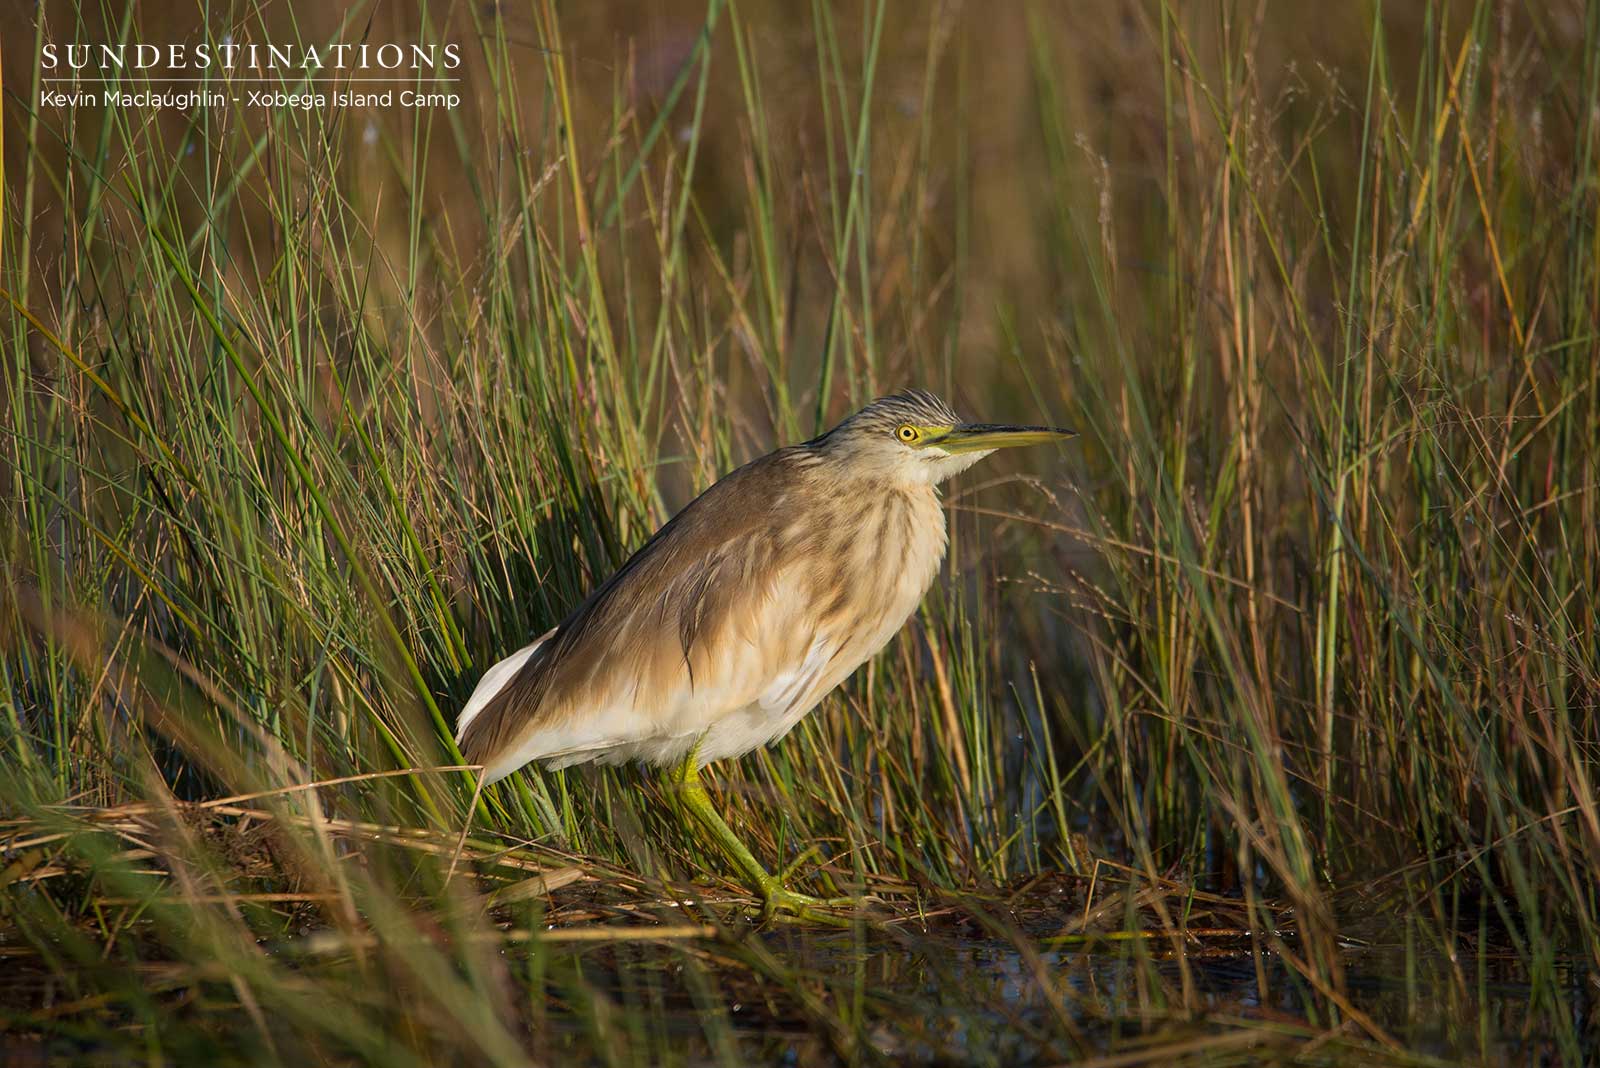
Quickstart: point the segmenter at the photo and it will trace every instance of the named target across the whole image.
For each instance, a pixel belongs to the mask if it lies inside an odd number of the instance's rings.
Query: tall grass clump
[[[815,432],[875,395],[915,383],[973,414],[1075,425],[1081,444],[953,487],[948,575],[904,634],[780,745],[713,772],[741,832],[812,891],[876,893],[899,926],[957,913],[1013,948],[1034,1015],[1014,1025],[1041,1058],[1141,1042],[1155,1064],[1295,1042],[1306,1058],[1398,1057],[1399,1039],[1347,979],[1351,944],[1402,945],[1407,962],[1443,961],[1451,1004],[1486,1021],[1488,963],[1511,960],[1527,988],[1512,1025],[1581,1064],[1599,963],[1600,229],[1596,227],[1600,8],[1433,0],[1296,13],[1277,5],[1134,3],[975,6],[664,1],[636,24],[621,5],[325,9],[43,4],[30,33],[5,35],[0,618],[0,951],[26,963],[29,989],[5,1022],[75,1050],[215,1063],[590,1060],[736,1063],[804,1035],[806,1059],[899,1059],[878,1029],[907,1012],[863,967],[813,973],[805,949],[727,922],[740,893],[632,769],[529,770],[479,793],[451,740],[455,713],[485,666],[552,626],[690,496],[745,459]],[[461,42],[458,110],[218,107],[184,114],[41,105],[40,44],[222,38]],[[1183,955],[1198,931],[1229,925],[1274,1016],[1234,1030]],[[1130,989],[1107,999],[1052,953],[1087,943],[1137,967]],[[1055,871],[1073,888],[1046,941],[993,902],[1033,899]],[[1441,1040],[1440,1055],[1494,1055],[1488,1024]],[[971,996],[1009,1018],[1013,989]]]
[[[1230,15],[1199,30],[1163,10],[1148,44],[1166,60],[1159,121],[1161,214],[1142,220],[1119,216],[1111,157],[1070,148],[1045,46],[1036,53],[1041,112],[1059,197],[1061,260],[1072,262],[1082,312],[1052,324],[1049,344],[1105,454],[1107,474],[1064,522],[1102,546],[1103,573],[1083,569],[1062,585],[1104,623],[1090,632],[1103,719],[1061,708],[1083,733],[1107,731],[1100,772],[1134,848],[1169,858],[1206,847],[1246,879],[1266,868],[1310,915],[1332,910],[1328,890],[1377,867],[1394,870],[1386,889],[1436,917],[1476,911],[1537,961],[1550,962],[1562,946],[1595,955],[1600,828],[1595,805],[1597,520],[1595,113],[1594,11],[1528,14],[1488,5],[1426,7],[1417,26],[1368,18],[1364,82],[1340,90],[1325,70],[1270,70],[1271,26]]]

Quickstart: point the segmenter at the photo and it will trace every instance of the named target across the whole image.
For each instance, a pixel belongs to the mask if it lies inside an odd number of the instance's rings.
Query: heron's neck
[[[947,547],[946,522],[936,487],[928,483],[878,477],[857,479],[834,487],[833,506],[825,523],[829,528],[828,569],[866,603],[900,606],[909,614],[933,580]]]

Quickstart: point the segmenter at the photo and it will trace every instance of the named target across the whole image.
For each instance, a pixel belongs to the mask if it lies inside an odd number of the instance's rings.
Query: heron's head
[[[1055,441],[1074,436],[1074,431],[1050,427],[963,422],[946,403],[927,391],[913,389],[875,400],[812,444],[821,451],[861,474],[879,474],[909,482],[939,483],[971,466],[997,449]]]

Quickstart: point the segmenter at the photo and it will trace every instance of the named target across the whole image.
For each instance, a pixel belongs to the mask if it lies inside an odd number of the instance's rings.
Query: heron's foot
[[[846,921],[833,910],[855,910],[863,903],[861,898],[848,896],[822,898],[800,893],[788,888],[795,873],[810,861],[822,855],[820,846],[812,845],[801,852],[780,872],[763,880],[760,885],[763,901],[760,917],[763,923],[778,915],[787,915],[807,921],[844,926]]]
[[[763,900],[758,919],[764,923],[780,916],[787,916],[807,922],[843,927],[849,925],[849,920],[839,910],[854,910],[861,905],[861,898],[847,896],[830,898],[821,898],[790,890],[781,878],[771,876],[761,881],[758,889]]]

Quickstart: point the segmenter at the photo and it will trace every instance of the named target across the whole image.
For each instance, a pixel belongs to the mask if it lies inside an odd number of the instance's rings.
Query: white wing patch
[[[481,678],[468,701],[458,716],[456,742],[460,743],[469,724],[505,686],[509,684],[536,650],[555,633],[553,628],[528,645],[490,667]]]

